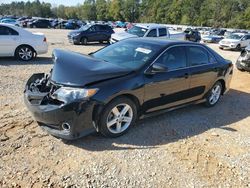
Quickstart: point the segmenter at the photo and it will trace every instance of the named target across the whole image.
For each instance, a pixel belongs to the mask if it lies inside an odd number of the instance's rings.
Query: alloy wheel
[[[212,106],[213,105],[218,102],[219,99],[221,94],[222,89],[220,85],[218,84],[216,85],[215,85],[211,91],[211,94],[209,98],[209,102]]]
[[[119,104],[114,107],[110,112],[107,118],[106,125],[109,131],[114,134],[118,134],[123,132],[126,130],[127,130],[131,123],[133,118],[133,111],[131,106],[127,104],[123,103],[124,104]]]
[[[33,51],[29,48],[27,47],[23,47],[22,49],[21,47],[18,53],[18,54],[21,59],[26,61],[32,59],[33,55]]]

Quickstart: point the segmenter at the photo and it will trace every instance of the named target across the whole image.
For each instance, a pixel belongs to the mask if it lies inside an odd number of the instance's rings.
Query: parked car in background
[[[55,20],[57,21],[53,21],[51,24],[51,27],[56,29],[57,28],[61,29],[65,28],[65,26],[67,22],[66,20]]]
[[[64,28],[67,29],[76,30],[74,29],[79,29],[81,26],[74,22],[68,22],[64,24]]]
[[[119,41],[122,40],[130,38],[147,37],[161,37],[170,38],[169,32],[166,26],[158,24],[137,24],[128,30],[123,32],[117,33],[112,34],[110,42],[111,44]]]
[[[117,21],[116,23],[116,27],[119,28],[126,28],[126,23],[121,21]]]
[[[7,18],[3,19],[0,21],[0,23],[5,23],[13,25],[20,27],[21,26],[20,22],[15,19]]]
[[[229,49],[242,50],[240,49],[244,48],[250,44],[250,34],[240,33],[233,33],[233,34],[227,37],[219,42],[219,48],[222,49]]]
[[[30,60],[37,55],[47,53],[48,49],[48,44],[47,46],[46,38],[43,34],[39,33],[32,33],[24,29],[10,24],[6,24],[0,23],[0,55],[1,57],[8,56],[14,56],[17,58],[21,60],[26,61]]]
[[[47,75],[43,73],[34,74],[27,82],[25,89],[24,98],[26,105],[33,115],[38,124],[52,135],[66,139],[75,139],[95,131],[99,132],[108,137],[116,137],[126,133],[139,117],[148,115],[159,112],[161,110],[172,110],[185,105],[190,104],[204,103],[209,107],[216,105],[222,95],[228,91],[233,71],[233,67],[232,63],[224,59],[211,49],[203,45],[184,41],[165,40],[161,40],[154,38],[137,38],[124,40],[108,46],[88,56],[77,53],[59,50],[55,50],[53,54],[54,64],[51,74]]]
[[[243,50],[242,50],[240,55],[238,59],[237,58],[236,66],[238,70],[242,71],[246,71],[250,72],[250,45],[249,45]]]
[[[45,19],[37,19],[31,22],[28,22],[27,27],[32,28],[51,28],[51,24],[49,20]]]
[[[32,19],[26,19],[20,22],[22,27],[26,28],[28,25],[28,23],[32,23],[35,19],[31,18]]]
[[[68,35],[69,42],[70,42],[74,44],[81,44],[85,45],[89,42],[101,42],[99,43],[105,42],[103,41],[109,42],[111,35],[111,34],[115,32],[112,29],[109,25],[101,24],[88,24],[81,27],[81,28],[77,30],[71,31]]]
[[[201,36],[198,30],[197,30],[189,29],[191,30],[187,30],[183,31],[187,34],[185,36],[186,40],[194,42],[200,42],[201,38]]]
[[[211,35],[207,35],[206,37],[206,35],[201,37],[201,41],[202,41],[206,43],[217,43],[224,38],[223,36],[215,35],[209,34]]]
[[[184,40],[185,36],[184,33],[177,32],[173,32],[170,34],[169,30],[165,25],[159,24],[136,24],[130,29],[123,32],[116,33],[112,34],[110,42],[112,44],[119,41],[130,38],[147,37],[159,37],[164,39],[168,39],[170,38],[175,39]]]

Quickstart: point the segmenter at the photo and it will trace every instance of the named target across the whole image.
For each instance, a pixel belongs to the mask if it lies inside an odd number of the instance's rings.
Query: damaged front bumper
[[[54,136],[69,140],[76,139],[83,136],[87,135],[96,130],[92,119],[92,115],[96,102],[92,100],[88,99],[79,101],[75,101],[67,103],[62,102],[51,98],[51,93],[56,90],[56,86],[49,82],[49,78],[44,74],[35,74],[31,76],[26,85],[24,93],[24,101],[26,105],[32,114],[35,119],[41,127]]]
[[[250,73],[250,52],[248,51],[242,51],[241,54],[236,63],[236,67],[240,70],[242,70],[249,71]]]

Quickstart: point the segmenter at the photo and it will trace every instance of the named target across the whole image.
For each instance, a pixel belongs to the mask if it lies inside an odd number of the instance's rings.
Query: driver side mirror
[[[163,73],[168,71],[168,69],[165,65],[157,63],[156,63],[152,65],[147,72],[148,74]]]

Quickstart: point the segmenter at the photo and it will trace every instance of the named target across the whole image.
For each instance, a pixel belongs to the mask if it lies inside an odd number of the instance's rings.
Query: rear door
[[[16,48],[18,44],[19,40],[19,33],[11,28],[4,26],[0,26],[0,56],[13,56]]]
[[[170,107],[184,103],[189,97],[189,81],[190,83],[189,74],[189,70],[187,66],[187,62],[185,50],[185,47],[179,46],[174,46],[176,47],[171,47],[162,54],[154,63],[157,64],[161,64],[166,66],[168,70],[166,72],[156,73],[152,75],[145,75],[145,102],[143,108],[145,112],[149,112],[166,108]]]
[[[104,25],[98,25],[99,31],[98,36],[99,34],[99,40],[102,41],[106,41],[110,38],[109,34],[110,36],[108,28]]]
[[[88,30],[87,35],[88,41],[92,42],[95,41],[99,41],[100,37],[99,33],[98,35],[99,29],[96,25],[91,26]]]
[[[200,46],[193,45],[189,45],[185,47],[187,51],[188,62],[190,69],[190,88],[192,95],[192,100],[197,100],[202,98],[207,91],[211,88],[218,76],[219,69],[217,69],[217,64],[215,59],[212,54],[209,53],[204,47]]]

